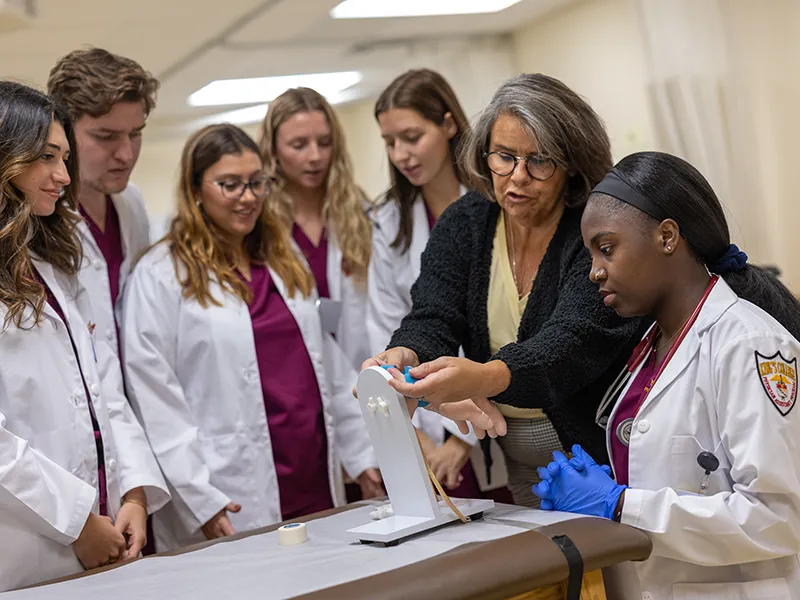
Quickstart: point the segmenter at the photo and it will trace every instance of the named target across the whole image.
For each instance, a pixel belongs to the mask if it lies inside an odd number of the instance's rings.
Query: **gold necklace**
[[[523,297],[523,290],[520,289],[518,281],[517,274],[515,251],[515,244],[513,228],[505,218],[504,215],[504,221],[506,228],[510,233],[511,246],[512,274],[518,296],[518,299]],[[531,278],[531,284],[533,283],[538,272],[538,266]]]
[[[654,344],[655,352],[656,354],[663,349],[667,347],[670,343],[677,335],[681,333],[691,317],[691,314],[690,317],[686,319],[679,329],[668,339],[664,342],[657,345],[657,348]],[[661,335],[663,335],[663,331],[659,327]]]

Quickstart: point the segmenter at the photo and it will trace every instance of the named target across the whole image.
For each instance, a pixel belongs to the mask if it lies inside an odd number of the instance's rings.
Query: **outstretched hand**
[[[459,402],[451,402],[442,404],[437,407],[431,406],[430,409],[456,422],[459,429],[463,434],[468,434],[470,430],[468,423],[471,424],[478,439],[482,439],[487,435],[492,438],[505,435],[507,431],[507,424],[496,404],[486,398],[475,397],[477,398],[463,400]]]

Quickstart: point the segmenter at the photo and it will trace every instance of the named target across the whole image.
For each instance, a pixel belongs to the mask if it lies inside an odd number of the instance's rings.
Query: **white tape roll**
[[[283,546],[289,546],[301,544],[308,540],[307,532],[305,523],[293,523],[282,526],[278,529],[279,535],[279,543]]]

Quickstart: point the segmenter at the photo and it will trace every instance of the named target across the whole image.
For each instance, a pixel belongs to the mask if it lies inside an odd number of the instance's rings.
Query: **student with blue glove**
[[[542,499],[541,508],[613,519],[648,532],[653,542],[652,558],[636,565],[643,598],[686,600],[715,598],[800,600],[800,412],[796,412],[800,322],[800,303],[774,276],[747,262],[747,256],[731,243],[723,208],[703,175],[681,159],[649,151],[624,158],[593,190],[581,220],[582,237],[592,256],[591,280],[598,284],[605,304],[624,317],[651,315],[655,321],[601,405],[596,419],[605,430],[614,476],[576,444],[571,459],[556,451],[553,462],[538,471],[542,479],[532,490]]]

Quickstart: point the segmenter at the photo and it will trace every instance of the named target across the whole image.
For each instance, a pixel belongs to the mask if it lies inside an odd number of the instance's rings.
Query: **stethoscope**
[[[615,379],[604,395],[597,409],[595,423],[606,430],[610,419],[610,413],[609,408],[615,404],[633,374],[646,359],[652,350],[659,330],[654,326],[636,347],[625,367]],[[672,347],[662,363],[648,390],[642,396],[637,407],[636,414],[646,399],[649,391],[653,389],[655,382],[663,372],[685,336],[698,317],[701,309],[718,279],[717,275],[712,275],[704,295],[687,321],[683,326],[676,342]],[[702,450],[697,457],[697,464],[705,471],[701,482],[699,493],[705,494],[709,486],[710,475],[718,469],[720,462],[713,452]]]

